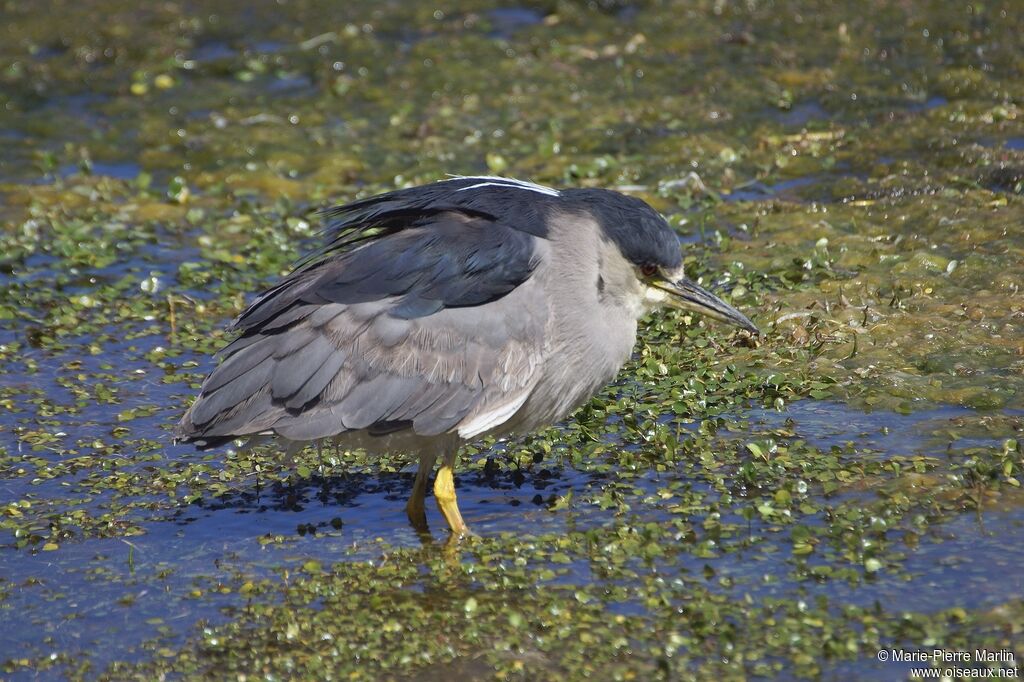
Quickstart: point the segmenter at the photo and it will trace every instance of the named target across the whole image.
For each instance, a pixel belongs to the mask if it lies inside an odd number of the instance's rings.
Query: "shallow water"
[[[936,1],[907,5],[788,2],[781,6],[596,2],[535,5],[295,2],[234,12],[205,1],[140,8],[120,0],[93,0],[53,12],[14,6],[0,31],[0,599],[0,664],[11,679],[290,676],[390,679],[492,676],[525,679],[907,678],[910,668],[877,660],[878,649],[1007,650],[1021,660],[1024,613],[1024,454],[1024,232],[1020,35],[1020,19],[1010,3],[962,7]],[[635,356],[614,386],[552,430],[467,451],[457,474],[460,506],[476,537],[451,547],[430,504],[431,536],[418,536],[403,514],[413,473],[405,460],[310,449],[285,462],[271,447],[203,453],[170,443],[169,433],[226,340],[223,324],[315,242],[316,208],[447,173],[501,173],[559,186],[612,186],[650,201],[677,226],[690,273],[750,314],[765,333],[760,340],[672,313],[645,320]]]
[[[382,538],[391,547],[419,548],[424,540],[407,524],[403,503],[411,484],[412,473],[352,474],[342,471],[286,484],[260,484],[253,479],[219,499],[158,512],[143,522],[144,535],[67,543],[56,553],[6,551],[0,555],[5,582],[12,587],[4,606],[19,615],[19,628],[4,629],[2,644],[7,651],[90,651],[96,667],[140,653],[141,644],[153,638],[180,643],[198,621],[217,624],[246,601],[244,595],[219,593],[216,586],[297,569],[310,560],[372,561],[380,555]],[[708,565],[729,584],[724,593],[739,591],[755,598],[825,598],[836,604],[899,603],[900,609],[926,613],[952,608],[989,609],[1024,595],[1024,578],[1016,568],[1024,561],[1022,545],[1006,541],[1024,532],[1024,508],[1016,505],[981,515],[966,512],[932,530],[905,560],[899,575],[882,575],[866,584],[832,582],[814,586],[787,578],[791,566],[783,538],[768,539],[765,545],[712,559],[677,555],[664,571],[698,574]],[[542,462],[543,468],[519,475],[476,472],[458,477],[460,505],[475,534],[490,536],[523,531],[539,536],[565,534],[568,522],[574,531],[614,527],[615,514],[590,507],[575,509],[570,519],[547,510],[546,499],[572,489],[579,498],[594,495],[615,477]],[[949,407],[907,415],[857,412],[835,402],[804,401],[792,404],[785,412],[758,410],[742,413],[752,435],[769,431],[784,422],[797,436],[822,449],[851,442],[880,456],[942,453],[932,432],[966,411]],[[673,483],[691,484],[690,478],[663,471],[632,480],[642,497]],[[17,478],[6,485],[6,494],[24,499],[61,493],[46,486],[19,486]],[[634,511],[636,524],[660,523],[672,518],[663,508],[640,505]],[[575,561],[561,580],[573,583],[594,581],[587,561]],[[196,457],[186,448],[166,448],[165,457],[176,460]],[[618,602],[614,613],[642,612],[642,605]],[[168,415],[160,412],[147,428],[158,434]],[[971,439],[971,447],[997,446],[993,439]],[[869,663],[865,669],[843,667],[859,673],[886,670]],[[751,534],[767,533],[765,525],[755,523],[748,529]],[[260,538],[282,537],[281,544],[262,545]],[[97,431],[112,427],[98,419]]]

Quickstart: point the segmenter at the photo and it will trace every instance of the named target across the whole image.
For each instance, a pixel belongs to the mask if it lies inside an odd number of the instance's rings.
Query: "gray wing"
[[[455,431],[467,439],[492,428],[514,414],[533,386],[542,356],[548,312],[541,286],[532,275],[540,260],[538,238],[477,216],[445,211],[411,228],[375,240],[302,269],[259,297],[234,323],[244,333],[221,352],[222,362],[204,382],[200,395],[176,428],[175,438],[209,448],[237,437],[271,431],[292,440],[312,440],[363,428],[376,435],[406,429],[425,436]]]

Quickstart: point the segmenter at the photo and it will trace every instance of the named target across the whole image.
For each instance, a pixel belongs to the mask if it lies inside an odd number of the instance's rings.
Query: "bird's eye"
[[[647,264],[641,266],[639,270],[642,275],[646,278],[651,277],[657,273],[658,269],[656,265],[651,264]]]

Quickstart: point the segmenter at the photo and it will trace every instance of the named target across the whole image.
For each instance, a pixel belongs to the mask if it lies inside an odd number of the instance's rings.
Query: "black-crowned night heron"
[[[484,437],[528,432],[561,420],[613,378],[632,353],[639,318],[654,307],[666,305],[693,311],[757,332],[746,316],[685,277],[678,238],[660,214],[641,200],[600,189],[555,189],[517,180],[494,177],[459,177],[425,186],[398,190],[331,209],[328,242],[287,277],[257,297],[230,326],[242,334],[219,353],[222,362],[204,381],[199,396],[177,426],[175,438],[207,449],[241,437],[276,435],[293,450],[310,441],[333,440],[345,449],[417,454],[420,463],[406,511],[415,526],[425,528],[424,500],[428,479],[437,458],[443,458],[432,491],[454,535],[467,531],[456,502],[453,473],[459,446]]]

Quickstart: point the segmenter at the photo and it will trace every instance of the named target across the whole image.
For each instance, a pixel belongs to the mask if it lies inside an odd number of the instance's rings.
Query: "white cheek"
[[[647,286],[645,289],[643,299],[645,305],[650,308],[659,307],[666,304],[670,295],[664,290],[660,288],[651,286]]]
[[[634,286],[616,299],[616,304],[625,311],[627,316],[637,320],[649,312],[658,305],[650,302],[648,299],[648,288],[644,285],[640,284],[640,286]]]

